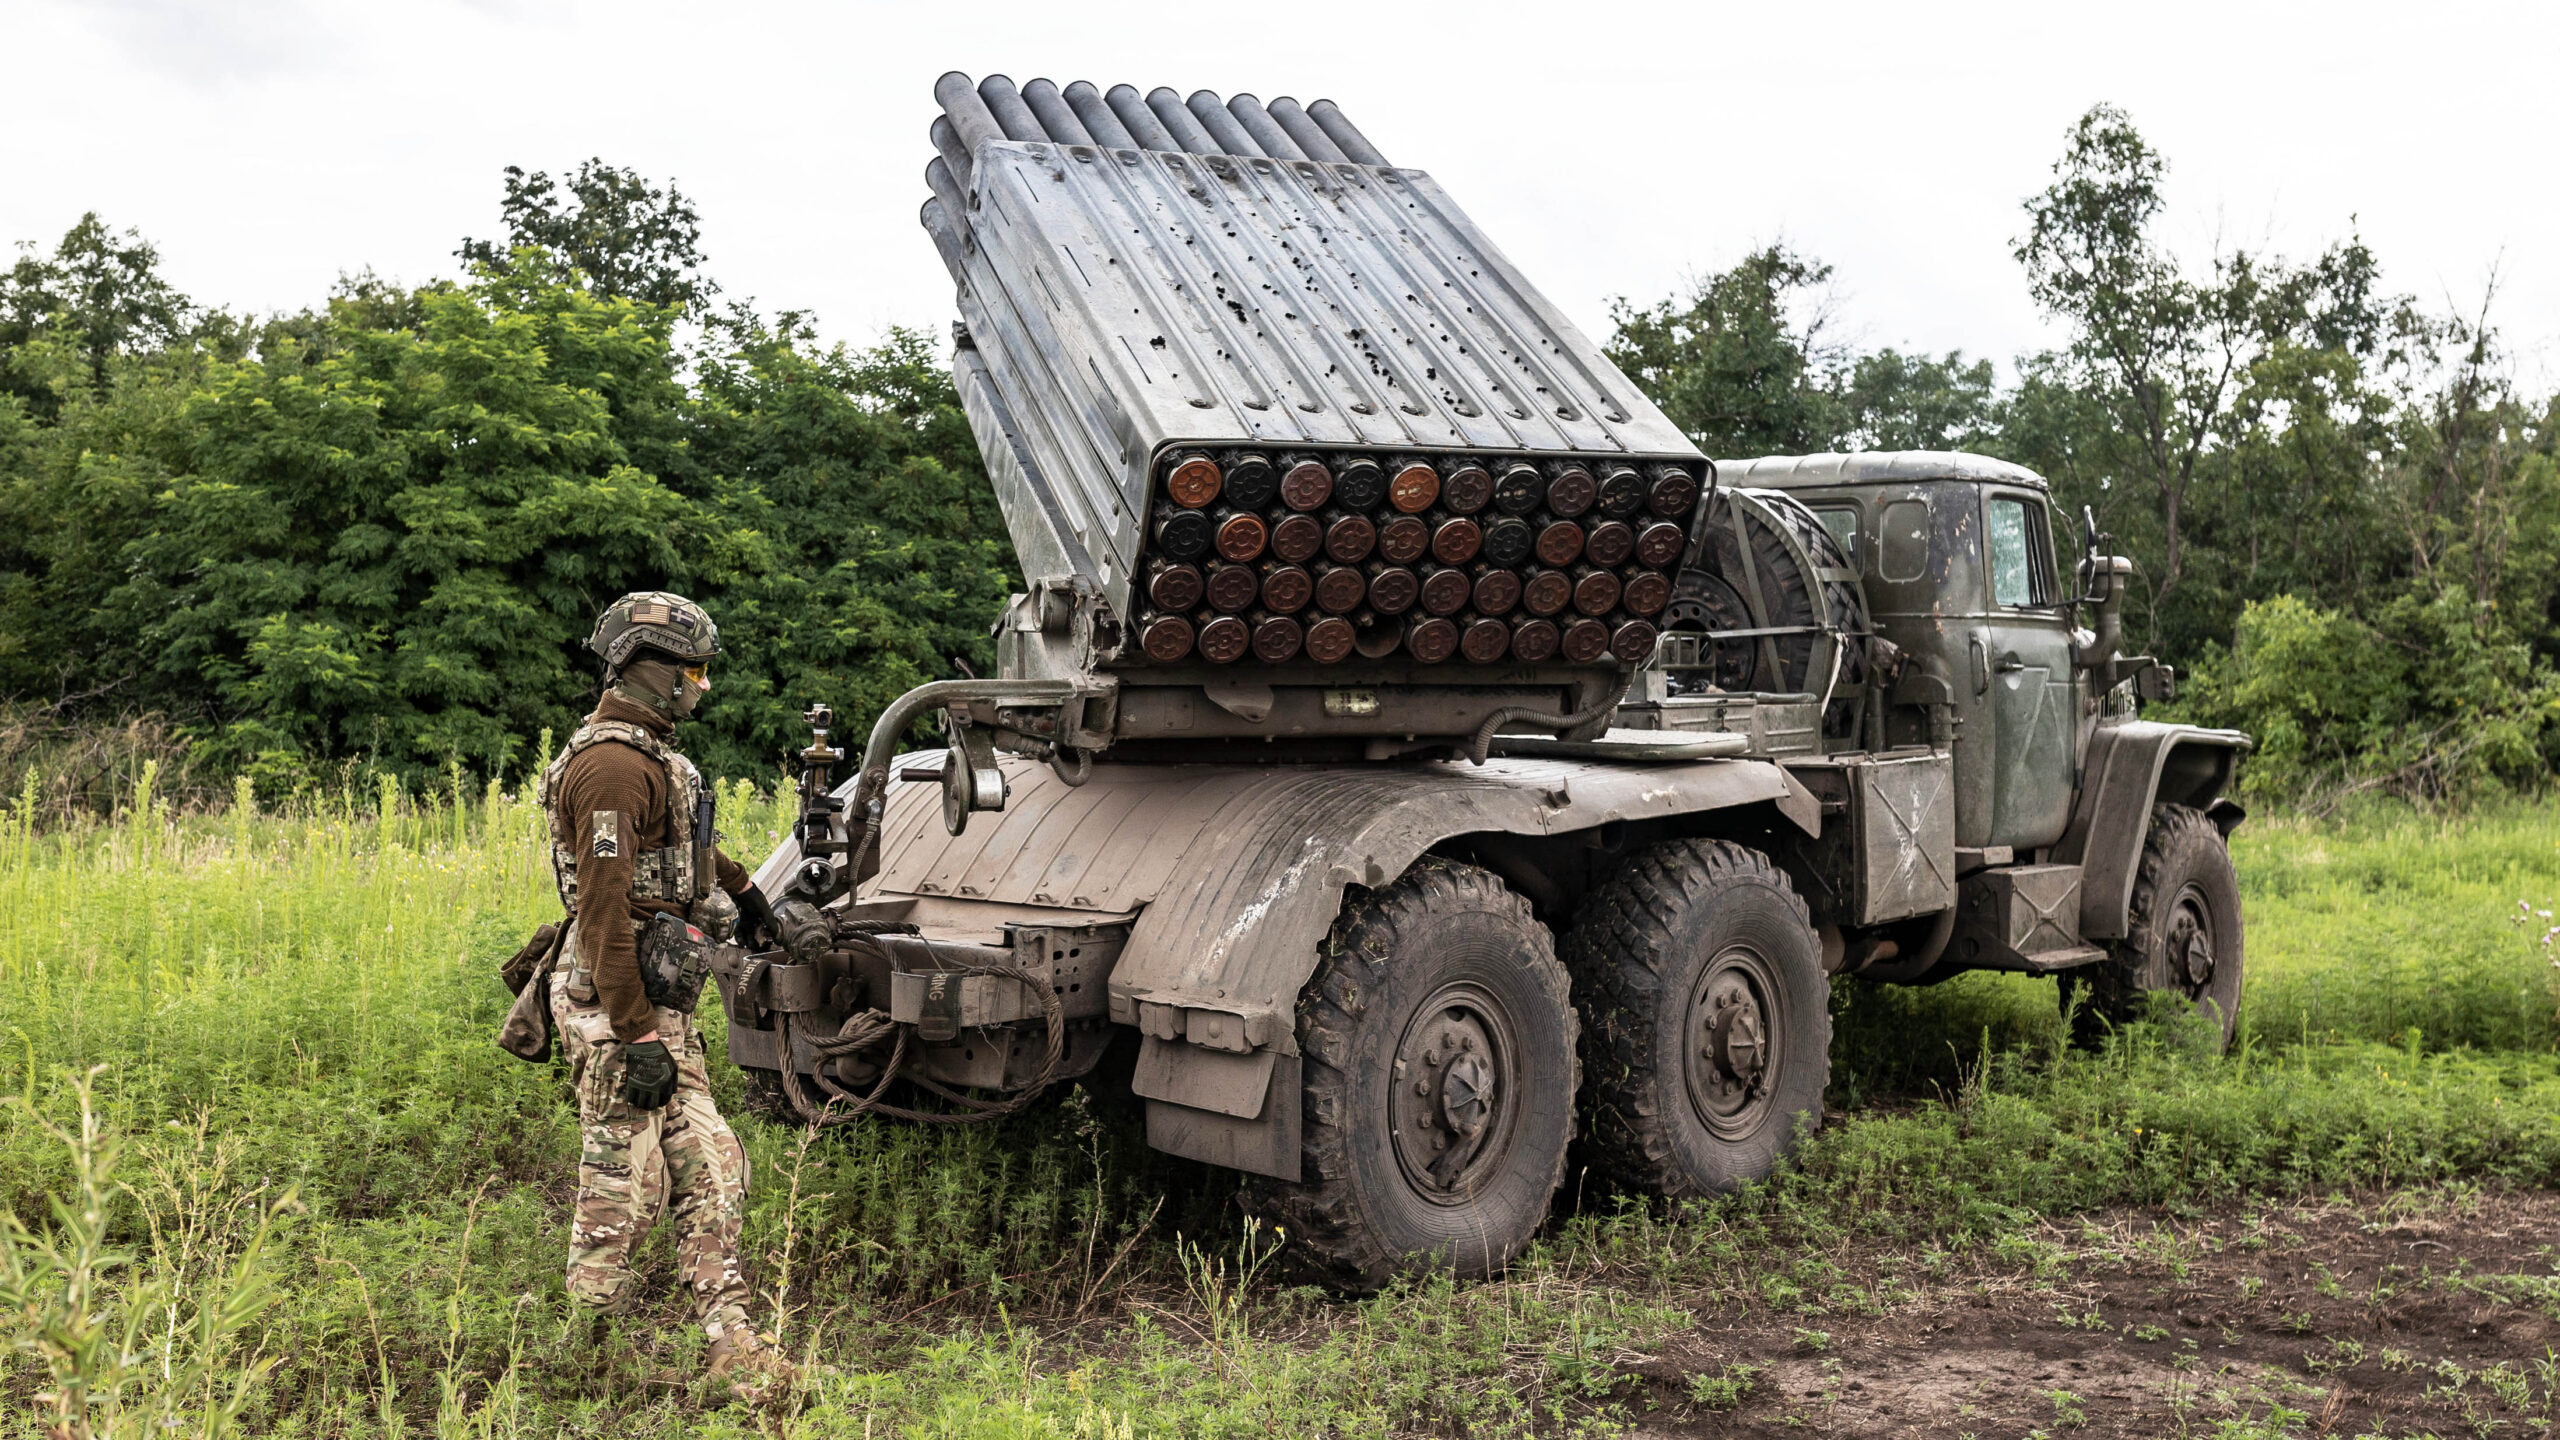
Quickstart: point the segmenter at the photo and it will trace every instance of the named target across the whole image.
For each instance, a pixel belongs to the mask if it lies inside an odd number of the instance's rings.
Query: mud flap
[[[1294,1181],[1300,1177],[1299,1057],[1268,1050],[1242,1057],[1149,1037],[1142,1051],[1132,1088],[1147,1100],[1147,1142],[1153,1149],[1241,1171]]]

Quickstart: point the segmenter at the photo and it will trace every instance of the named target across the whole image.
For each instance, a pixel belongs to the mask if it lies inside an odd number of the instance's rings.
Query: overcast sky
[[[1651,300],[1778,237],[1836,265],[1840,319],[1863,342],[2009,357],[2053,338],[2027,300],[2009,246],[2074,117],[2100,99],[2123,105],[2171,162],[2172,239],[2199,258],[2220,242],[2302,255],[2360,228],[2396,288],[2469,310],[2498,273],[2498,317],[2530,383],[2560,373],[2560,189],[2551,180],[2560,134],[2560,4],[1712,5],[1301,3],[1245,7],[983,3],[674,5],[623,0],[221,0],[0,0],[11,121],[0,129],[0,239],[52,241],[87,208],[158,242],[174,282],[206,302],[266,312],[314,303],[339,272],[367,267],[406,282],[454,272],[459,237],[495,234],[501,166],[561,170],[592,154],[678,183],[699,205],[712,272],[731,295],[816,312],[827,336],[866,343],[891,323],[941,328],[952,316],[949,282],[918,224],[933,79],[945,69],[1336,99],[1394,162],[1430,170],[1525,271],[1596,337],[1612,295]]]

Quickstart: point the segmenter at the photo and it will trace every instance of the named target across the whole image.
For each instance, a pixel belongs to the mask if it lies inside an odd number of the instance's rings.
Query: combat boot
[[[780,1352],[773,1339],[742,1325],[729,1328],[709,1346],[706,1378],[715,1383],[727,1382],[730,1393],[741,1402],[762,1405],[781,1399],[799,1381],[799,1370]]]

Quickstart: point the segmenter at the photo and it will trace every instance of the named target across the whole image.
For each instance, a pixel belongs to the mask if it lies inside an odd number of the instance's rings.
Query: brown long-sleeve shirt
[[[574,826],[578,857],[578,939],[580,954],[618,1039],[634,1042],[655,1028],[655,1016],[640,979],[632,921],[666,909],[683,915],[689,906],[640,899],[630,894],[636,854],[670,844],[672,796],[666,773],[660,762],[628,744],[609,742],[591,745],[569,761],[551,800]],[[607,693],[592,718],[637,724],[662,739],[673,729],[670,721],[650,710]],[[749,873],[724,853],[715,853],[715,882],[733,896],[750,888]],[[610,856],[596,855],[595,818],[600,811],[615,814],[616,843]]]

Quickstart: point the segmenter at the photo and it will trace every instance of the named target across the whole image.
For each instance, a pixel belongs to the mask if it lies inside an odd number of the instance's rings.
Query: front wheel
[[[1397,882],[1346,905],[1297,1007],[1303,1079],[1301,1181],[1250,1178],[1247,1207],[1286,1229],[1290,1246],[1314,1276],[1349,1292],[1373,1292],[1401,1271],[1431,1266],[1470,1280],[1495,1274],[1528,1246],[1562,1182],[1577,1080],[1575,1017],[1551,937],[1523,900],[1485,870],[1428,856]]]
[[[2217,1027],[2220,1047],[2227,1048],[2234,1034],[2242,994],[2244,945],[2238,885],[2224,835],[2202,811],[2181,804],[2155,806],[2132,898],[2128,936],[2108,946],[2108,959],[2063,976],[2061,1001],[2083,1040],[2094,1040],[2108,1026],[2138,1018],[2150,994],[2173,995]]]
[[[1829,983],[1803,901],[1768,856],[1728,841],[1684,840],[1664,842],[1636,855],[1586,900],[1565,948],[1582,1014],[1588,1140],[1598,1167],[1625,1188],[1677,1198],[1715,1193],[1767,1176],[1800,1135],[1818,1126],[1829,1075]]]

